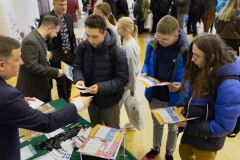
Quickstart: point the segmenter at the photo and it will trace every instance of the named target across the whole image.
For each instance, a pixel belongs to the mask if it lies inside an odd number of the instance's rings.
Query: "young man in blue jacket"
[[[146,56],[144,62],[142,70],[142,76],[150,76],[155,78],[163,82],[180,82],[179,84],[174,84],[166,86],[161,86],[149,88],[145,90],[145,95],[149,103],[150,110],[162,107],[176,106],[181,98],[179,93],[179,89],[181,85],[181,80],[184,72],[184,65],[186,60],[187,54],[188,39],[184,31],[180,29],[177,21],[174,17],[166,15],[158,22],[156,30],[155,39],[150,40],[147,46],[146,52]],[[163,133],[163,129],[164,125],[160,125],[152,113],[153,125],[153,149],[146,154],[143,158],[143,160],[150,160],[156,157],[160,152],[161,142]],[[165,160],[172,160],[173,156],[172,155],[174,151],[176,146],[177,136],[178,127],[172,124],[167,125],[169,128],[167,140],[166,149]]]

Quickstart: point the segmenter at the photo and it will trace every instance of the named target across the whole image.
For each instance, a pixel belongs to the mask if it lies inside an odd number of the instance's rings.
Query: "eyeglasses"
[[[195,53],[193,53],[192,58],[195,58],[193,59],[198,60],[204,57],[205,56],[200,56]]]

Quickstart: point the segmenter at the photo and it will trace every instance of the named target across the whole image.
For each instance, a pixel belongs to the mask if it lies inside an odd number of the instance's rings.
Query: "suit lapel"
[[[42,36],[39,34],[37,30],[33,30],[34,35],[36,36],[43,48],[44,48],[45,52],[47,52],[48,48],[47,49],[47,44],[44,40]]]

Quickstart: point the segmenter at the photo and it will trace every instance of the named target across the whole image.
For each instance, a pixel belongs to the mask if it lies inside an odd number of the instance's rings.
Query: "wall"
[[[15,14],[17,22],[19,29],[20,32],[24,32],[25,36],[31,31],[30,26],[34,26],[34,24],[35,18],[39,18],[39,13],[38,4],[37,0],[11,0],[13,5],[14,10],[16,14]]]
[[[19,40],[20,42],[20,36],[18,23],[17,23],[15,14],[14,10],[12,6],[12,1],[0,0],[0,9],[1,21],[0,30],[0,34],[5,36],[9,36]]]

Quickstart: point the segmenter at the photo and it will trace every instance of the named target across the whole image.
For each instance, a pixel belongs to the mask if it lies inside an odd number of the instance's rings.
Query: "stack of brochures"
[[[88,138],[85,139],[82,145],[79,149],[78,152],[82,153],[81,154],[93,156],[107,159],[111,159],[116,156],[119,149],[124,136],[125,132],[118,129],[112,128],[105,126],[100,125],[96,125],[91,131],[88,137]]]

